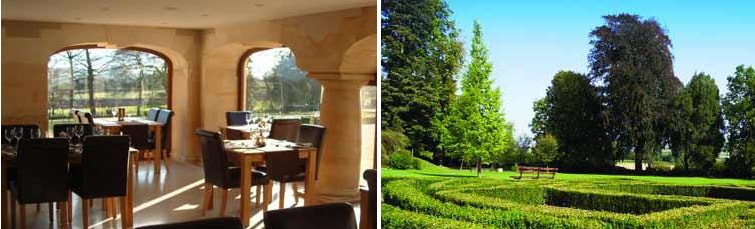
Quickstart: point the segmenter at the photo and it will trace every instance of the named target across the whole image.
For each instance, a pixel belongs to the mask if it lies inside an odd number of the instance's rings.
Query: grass
[[[725,186],[748,187],[755,187],[755,180],[720,178],[692,177],[672,177],[650,176],[626,175],[583,174],[558,173],[555,180],[572,181],[616,180],[630,180],[669,184],[700,185],[714,185]],[[396,170],[384,167],[381,171],[381,176],[386,178],[419,177],[475,177],[476,173],[472,171],[453,169],[435,165],[422,160],[422,170]],[[518,176],[518,173],[512,171],[496,172],[487,170],[482,173],[482,177],[486,178],[510,180],[512,176]]]

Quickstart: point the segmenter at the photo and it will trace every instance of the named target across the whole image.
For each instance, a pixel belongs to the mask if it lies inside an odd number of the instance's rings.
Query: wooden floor
[[[203,170],[201,166],[171,160],[167,170],[163,166],[162,173],[157,176],[153,174],[151,162],[141,161],[135,185],[136,193],[134,200],[134,227],[147,225],[186,221],[219,216],[220,192],[216,188],[214,198],[214,207],[205,217],[201,216],[201,206],[203,187]],[[58,215],[52,224],[48,224],[48,208],[46,204],[42,204],[38,213],[35,205],[26,205],[26,228],[60,228]],[[95,200],[94,206],[90,211],[90,228],[120,228],[120,218],[114,221],[104,218],[101,201]],[[237,216],[239,211],[239,189],[234,189],[229,194],[230,198],[226,212],[226,216]],[[82,228],[82,211],[80,199],[74,194],[73,224],[72,228]],[[257,206],[252,202],[252,222],[249,228],[263,228],[261,205]],[[298,204],[294,203],[290,185],[286,189],[285,207],[303,206],[304,202],[302,198]],[[270,211],[277,209],[279,202],[278,183],[275,183],[273,189],[273,201],[269,206]],[[355,215],[359,221],[359,208],[358,203],[351,203],[354,205]],[[255,188],[252,188],[252,201],[256,195]],[[16,223],[20,223],[17,218]]]

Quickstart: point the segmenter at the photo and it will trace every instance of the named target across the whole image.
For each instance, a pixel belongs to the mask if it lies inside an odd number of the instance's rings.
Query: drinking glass
[[[245,114],[245,120],[248,127],[251,124],[252,120],[252,115],[250,114]]]
[[[74,134],[75,130],[74,131],[75,127],[67,127],[66,130],[66,137],[69,143],[70,146],[73,142],[72,143],[72,138]]]
[[[116,109],[112,109],[111,108],[110,113],[112,116],[110,117],[116,117],[117,113],[117,110]]]
[[[7,128],[3,130],[4,134],[3,136],[8,143],[9,144],[11,143],[11,139],[13,136],[13,128]]]
[[[81,145],[82,141],[81,137],[84,133],[84,126],[78,126],[74,128],[74,134],[75,134],[78,141]]]
[[[16,138],[17,142],[16,147],[18,147],[18,145],[20,142],[20,140],[23,136],[23,132],[24,132],[22,127],[17,127],[19,128],[15,129],[14,136]]]

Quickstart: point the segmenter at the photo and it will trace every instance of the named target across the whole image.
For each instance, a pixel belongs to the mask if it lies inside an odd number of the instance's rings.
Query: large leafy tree
[[[564,153],[561,159],[564,167],[605,167],[613,165],[611,141],[607,132],[606,118],[603,114],[604,109],[600,100],[597,89],[591,85],[588,76],[570,71],[560,71],[553,77],[552,84],[547,90],[547,94],[545,98],[535,102],[535,116],[531,124],[532,130],[538,137],[547,133],[556,139],[559,147],[558,151]]]
[[[443,155],[437,149],[443,129],[443,121],[455,96],[456,88],[456,76],[461,68],[463,57],[462,45],[458,38],[458,31],[450,17],[451,12],[442,0],[409,0],[405,1],[383,0],[381,9],[382,51],[381,63],[383,75],[381,86],[382,100],[382,111],[381,116],[383,128],[396,130],[404,133],[410,140],[410,147],[417,151],[425,150],[437,153],[435,158],[439,158]]]
[[[725,140],[723,135],[724,125],[720,103],[720,98],[718,88],[713,78],[706,74],[699,73],[694,75],[686,87],[679,93],[674,101],[674,118],[678,120],[672,122],[672,135],[671,146],[673,152],[682,160],[685,169],[689,169],[691,164],[703,171],[707,171],[712,167],[724,144]]]
[[[603,90],[611,120],[612,134],[616,137],[619,150],[623,154],[633,150],[635,154],[635,171],[642,171],[642,161],[655,151],[659,151],[667,129],[665,111],[670,105],[677,90],[678,80],[674,75],[672,65],[671,42],[667,34],[655,20],[651,19],[643,20],[640,16],[627,14],[603,16],[607,24],[596,27],[590,34],[592,47],[589,57],[592,79],[602,80]]]
[[[549,166],[551,162],[562,155],[561,151],[559,149],[559,143],[557,139],[553,135],[547,134],[539,136],[536,140],[536,145],[533,151],[534,155],[538,161],[548,166]]]
[[[752,67],[747,67],[740,65],[733,76],[728,77],[728,92],[723,100],[723,106],[726,119],[729,125],[728,128],[729,139],[727,147],[730,157],[727,161],[727,165],[735,172],[737,176],[746,177],[751,177],[755,176],[755,69]]]
[[[492,87],[493,80],[490,78],[492,67],[488,59],[488,50],[483,43],[481,25],[476,21],[474,25],[470,62],[468,70],[461,80],[461,94],[453,103],[450,114],[446,119],[447,129],[443,139],[443,146],[463,157],[464,160],[476,162],[478,177],[481,172],[481,163],[490,161],[492,157],[503,152],[513,142],[512,125],[505,121],[501,103],[501,89]]]

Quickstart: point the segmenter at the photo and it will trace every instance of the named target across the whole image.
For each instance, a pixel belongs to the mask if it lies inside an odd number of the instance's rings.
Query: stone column
[[[321,160],[319,169],[319,179],[315,183],[315,198],[314,203],[325,203],[349,201],[355,201],[359,199],[360,166],[362,137],[361,126],[361,109],[360,90],[373,75],[335,74],[319,75],[310,73],[310,77],[320,80],[323,86],[322,102],[320,106],[321,124],[327,128],[321,151]]]

